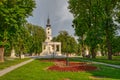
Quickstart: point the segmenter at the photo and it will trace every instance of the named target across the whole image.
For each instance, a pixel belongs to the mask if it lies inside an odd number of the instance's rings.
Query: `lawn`
[[[4,69],[11,66],[15,65],[19,63],[27,60],[31,58],[18,59],[20,58],[11,59],[13,58],[5,58],[5,62],[0,63],[0,70]]]
[[[120,56],[113,56],[113,59],[112,60],[108,60],[107,57],[108,56],[103,56],[99,57],[95,58],[97,59],[86,58],[82,58],[80,57],[76,58],[72,58],[74,61],[74,59],[79,61],[83,60],[84,61],[85,60],[94,61],[106,63],[110,64],[119,65],[120,65]]]
[[[50,71],[46,70],[46,68],[53,65],[53,63],[51,62],[44,62],[39,60],[35,60],[31,62],[11,72],[1,77],[0,76],[0,80],[97,80],[95,79],[102,80],[120,80],[120,69],[113,68],[100,65],[93,64],[99,68],[97,71],[83,72],[64,72]]]

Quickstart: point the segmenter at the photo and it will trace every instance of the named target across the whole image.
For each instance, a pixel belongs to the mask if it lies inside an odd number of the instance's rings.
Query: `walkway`
[[[21,63],[14,66],[12,66],[2,70],[0,70],[0,76],[2,76],[11,71],[15,69],[28,63],[34,60],[35,59],[32,59],[25,61]]]
[[[79,60],[83,61],[90,62],[94,64],[99,64],[112,67],[115,68],[119,68],[120,70],[120,65],[116,65],[105,63],[93,61],[88,60],[78,59]]]
[[[101,64],[107,66],[114,67],[115,68],[119,68],[120,70],[120,66],[118,65],[109,64],[100,62],[96,62],[94,61],[91,63],[97,64]]]

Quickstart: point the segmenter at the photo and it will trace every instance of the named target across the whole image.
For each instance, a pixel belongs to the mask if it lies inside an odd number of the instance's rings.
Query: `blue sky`
[[[72,15],[67,8],[68,6],[67,0],[36,0],[36,7],[33,12],[33,16],[31,16],[28,18],[27,19],[28,22],[36,25],[43,26],[41,27],[45,28],[47,19],[48,17],[49,16],[51,24],[52,32],[53,36],[57,36],[59,32],[59,31],[64,30],[69,31],[67,32],[71,35],[74,35],[74,30],[71,25],[72,25],[73,16]]]

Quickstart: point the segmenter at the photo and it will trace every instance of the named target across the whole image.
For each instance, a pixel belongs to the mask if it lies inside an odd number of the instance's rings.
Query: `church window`
[[[48,35],[50,33],[48,30]]]
[[[49,41],[49,36],[48,39]]]
[[[46,46],[44,46],[44,51],[46,48]]]
[[[48,30],[50,29],[49,27]]]

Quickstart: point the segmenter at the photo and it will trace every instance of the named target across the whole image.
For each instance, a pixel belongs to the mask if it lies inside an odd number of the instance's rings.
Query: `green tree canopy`
[[[111,42],[114,36],[116,31],[119,28],[114,24],[114,20],[118,21],[119,22],[120,5],[120,1],[118,0],[112,1],[114,0],[69,0],[68,3],[69,1],[69,5],[68,9],[69,8],[71,13],[73,14],[74,18],[73,23],[76,35],[80,37],[82,37],[85,33],[86,39],[86,41],[90,43],[87,43],[90,47],[92,49],[96,47],[97,47],[98,43],[99,45],[103,44],[102,41],[102,39],[105,39],[106,40],[106,44],[105,44],[108,50],[108,59],[112,59],[112,42]],[[83,40],[82,41],[83,43]]]
[[[13,1],[9,0],[0,0],[0,45],[3,46],[4,46],[5,42],[9,37],[7,36],[11,35],[9,36],[14,36],[14,32],[15,34],[17,30],[22,26],[23,26],[26,21],[26,18],[31,15],[32,15],[33,8],[35,8],[35,1],[33,0],[11,0]]]
[[[76,53],[77,51],[77,43],[74,37],[70,36],[67,31],[60,31],[58,36],[54,38],[53,37],[53,41],[57,41],[61,42],[62,46],[61,45],[62,49],[62,52],[65,53],[70,53],[68,54],[72,53]]]

